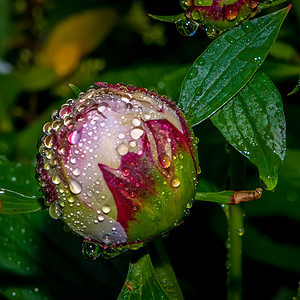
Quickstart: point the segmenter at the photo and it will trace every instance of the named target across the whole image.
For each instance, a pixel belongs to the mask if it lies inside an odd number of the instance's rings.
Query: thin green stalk
[[[242,237],[244,232],[243,223],[243,213],[242,209],[240,205],[226,207],[226,212],[228,223],[227,257],[227,266],[228,270],[227,279],[227,285],[228,289],[227,298],[229,300],[238,300],[242,299]]]
[[[227,267],[228,271],[227,276],[227,300],[242,300],[242,237],[244,233],[243,222],[243,217],[244,213],[240,204],[236,205],[230,205],[225,207],[225,211],[227,218],[228,227],[227,252]],[[244,163],[239,155],[236,151],[230,151],[230,170],[229,168],[230,186],[231,188],[238,189],[243,186],[244,170]]]

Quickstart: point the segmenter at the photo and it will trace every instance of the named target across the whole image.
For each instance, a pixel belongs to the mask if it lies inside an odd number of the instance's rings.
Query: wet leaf
[[[117,290],[122,287],[119,281],[121,276],[116,271],[113,265],[100,260],[91,262],[82,257],[81,250],[81,240],[64,231],[60,222],[52,220],[46,210],[30,214],[14,215],[0,215],[0,242],[1,246],[0,251],[0,268],[2,281],[0,289],[0,295],[7,295],[9,291],[16,292],[16,296],[26,295],[32,288],[38,289],[40,293],[34,291],[34,299],[38,299],[39,295],[47,296],[48,299],[60,299],[91,298],[101,290],[101,296],[105,299],[115,299],[117,295]],[[122,260],[118,263],[122,266]],[[32,299],[27,297],[21,299]],[[15,287],[17,289],[9,289]]]
[[[240,92],[236,97],[229,102],[213,116],[211,118],[212,122],[221,132],[230,144],[257,166],[261,179],[269,190],[274,189],[277,183],[278,177],[278,170],[285,157],[286,145],[286,126],[284,112],[280,94],[275,86],[269,78],[263,72],[257,72],[244,88]]]
[[[35,178],[35,164],[24,164],[20,163],[12,162],[0,157],[0,189],[6,192],[0,194],[0,199],[5,195],[7,190],[7,199],[12,199],[13,197],[17,197],[18,193],[24,195],[30,198],[39,197],[41,195],[37,181]],[[14,192],[8,192],[12,190]],[[21,199],[20,201],[25,201]],[[15,190],[17,193],[14,193]]]
[[[63,76],[69,73],[75,69],[83,55],[84,55],[90,52],[103,41],[116,23],[117,19],[117,15],[115,10],[110,8],[105,8],[101,9],[95,9],[86,11],[72,15],[61,21],[53,30],[45,44],[45,46],[41,54],[41,58],[44,65],[52,68],[56,71],[58,75]]]
[[[161,21],[174,23],[180,20],[186,20],[186,17],[184,13],[181,14],[168,16],[164,16],[152,15],[150,14],[148,15],[154,19]]]
[[[158,279],[151,261],[150,255],[147,253],[137,258],[139,259],[135,261],[131,262],[128,272],[126,280],[120,294],[118,298],[119,300],[128,299],[170,299],[165,292]]]
[[[259,217],[263,218],[268,217],[282,216],[296,222],[300,221],[300,182],[300,149],[288,149],[287,151],[286,158],[280,170],[278,185],[274,192],[265,192],[263,196],[263,203],[254,202],[244,208],[248,217]]]
[[[290,8],[289,7],[276,12],[244,23],[219,37],[199,56],[188,71],[183,83],[179,103],[180,108],[186,113],[187,117],[192,125],[196,125],[212,115],[234,96],[239,92],[242,87],[246,84],[261,65],[274,42],[283,21]]]
[[[21,193],[0,188],[0,214],[18,214],[23,213],[34,212],[39,210],[43,208],[42,204],[40,199],[38,199],[34,196],[30,197],[22,194]]]
[[[0,158],[0,214],[17,214],[21,213],[32,212],[42,209],[41,201],[37,197],[41,195],[39,191],[39,187],[35,178],[35,169],[34,165],[27,165],[19,163],[11,162]]]

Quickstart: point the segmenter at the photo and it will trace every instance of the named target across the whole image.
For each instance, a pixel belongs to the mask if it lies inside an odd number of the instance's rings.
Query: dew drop
[[[72,157],[70,160],[70,161],[72,164],[76,164],[77,160],[76,157]]]
[[[49,213],[50,217],[52,217],[54,219],[58,219],[62,216],[63,210],[62,212],[62,208],[59,202],[57,201],[56,201],[52,203],[49,208]]]
[[[195,91],[195,96],[201,96],[203,92],[203,90],[201,86],[199,86]]]
[[[132,124],[135,126],[140,126],[141,124],[141,120],[136,118],[132,119]]]
[[[250,33],[253,29],[254,31],[255,26],[249,21],[242,23],[241,26],[243,30],[245,33]]]
[[[129,144],[129,146],[133,148],[136,147],[136,142],[134,141],[130,141]]]
[[[44,142],[45,147],[49,149],[51,149],[53,146],[55,139],[54,135],[50,134],[49,135],[45,137]]]
[[[179,187],[181,183],[179,178],[175,176],[171,179],[171,185],[174,187]]]
[[[78,176],[82,173],[81,172],[79,168],[77,168],[72,172],[74,176]]]
[[[87,189],[87,196],[91,198],[94,196],[94,192],[90,189]]]
[[[225,39],[228,43],[233,44],[235,41],[235,39],[230,35],[225,35]]]
[[[122,171],[123,176],[127,177],[128,176],[130,175],[130,169],[126,168],[123,168]]]
[[[200,66],[204,66],[205,64],[205,59],[201,56],[197,58],[199,59],[196,60],[196,64]]]
[[[108,105],[107,103],[102,103],[98,106],[97,110],[101,113],[102,113],[107,109]]]
[[[167,154],[163,153],[159,155],[159,162],[161,167],[165,169],[169,168],[171,164],[171,160],[169,156]]]
[[[104,217],[103,215],[99,215],[98,218],[99,221],[102,222],[103,222],[105,218]]]
[[[192,67],[187,75],[188,80],[189,79],[192,79],[196,77],[198,73],[198,69],[196,67]]]
[[[63,124],[61,120],[57,120],[53,122],[52,126],[53,130],[57,131],[61,126]]]
[[[258,3],[258,1],[256,0],[251,0],[250,3],[250,8],[253,9],[257,7]]]
[[[102,207],[102,212],[106,214],[108,214],[110,211],[111,210],[109,206],[105,205]]]
[[[239,236],[243,236],[244,234],[244,228],[239,228],[238,230],[238,234]]]
[[[81,184],[77,181],[76,180],[72,180],[69,184],[69,188],[70,190],[73,194],[77,194],[81,193],[82,189],[82,188]]]
[[[119,155],[122,156],[126,155],[127,154],[129,149],[127,144],[123,143],[119,145],[116,149]]]
[[[54,175],[52,178],[52,182],[55,184],[57,184],[61,183],[61,179],[58,175]]]
[[[130,133],[130,135],[133,139],[137,140],[138,139],[142,136],[144,132],[142,128],[137,127],[137,128],[132,129]]]
[[[212,27],[208,27],[207,29],[206,27],[206,33],[207,37],[211,38],[209,39],[214,39],[218,37],[219,35],[219,33],[217,29]]]
[[[119,139],[124,139],[125,137],[124,133],[119,133],[118,136]]]
[[[235,19],[238,15],[238,8],[234,5],[228,5],[224,7],[224,15],[227,20],[231,21]]]
[[[68,138],[67,138],[69,143],[72,144],[76,144],[80,141],[82,133],[81,131],[73,131],[69,133]]]
[[[200,25],[193,21],[189,21],[179,20],[175,23],[177,29],[179,33],[185,36],[193,36],[196,32],[199,26]]]
[[[52,127],[52,122],[47,122],[43,127],[43,131],[45,134],[49,133]]]
[[[84,257],[90,260],[94,260],[98,258],[100,256],[101,252],[101,246],[95,243],[84,241],[82,245],[82,252]]]
[[[201,11],[198,9],[196,8],[192,10],[191,13],[191,18],[196,21],[200,20],[202,16],[201,15]]]

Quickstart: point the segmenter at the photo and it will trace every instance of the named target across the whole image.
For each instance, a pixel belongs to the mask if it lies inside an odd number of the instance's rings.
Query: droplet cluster
[[[208,37],[213,39],[219,36],[223,32],[234,26],[238,25],[242,22],[255,15],[258,11],[258,7],[259,1],[255,0],[238,0],[232,4],[231,0],[227,5],[225,0],[181,0],[181,5],[185,12],[186,20],[180,20],[176,22],[176,27],[181,34],[188,36],[194,35],[199,27],[203,28],[205,30]]]
[[[180,188],[181,180],[174,172],[173,159],[176,140],[172,141],[162,130],[170,130],[170,126],[162,127],[161,132],[165,138],[163,148],[151,131],[150,123],[164,121],[185,137],[185,146],[194,157],[195,146],[192,135],[177,107],[167,99],[147,90],[119,84],[115,86],[98,82],[85,93],[81,93],[77,99],[70,99],[57,110],[51,114],[51,121],[46,123],[43,127],[44,134],[40,140],[38,146],[37,165],[36,169],[40,186],[45,196],[45,201],[49,208],[49,215],[55,219],[61,219],[74,231],[85,238],[86,243],[93,243],[100,244],[102,248],[113,247],[118,248],[129,242],[134,243],[129,236],[120,205],[117,201],[111,186],[119,179],[118,187],[123,195],[129,195],[127,206],[132,208],[132,216],[142,207],[140,203],[146,199],[136,199],[141,194],[138,189],[140,185],[142,173],[149,172],[149,161],[153,159],[154,168],[159,168],[158,174],[169,176],[168,183],[171,188]],[[148,161],[143,159],[147,137],[151,150]],[[90,252],[92,257],[96,251],[93,244],[84,244],[84,252]],[[111,175],[105,177],[103,172],[104,168]],[[135,181],[133,190],[130,180]],[[192,157],[196,167],[197,158]],[[113,178],[113,182],[108,182],[109,178]],[[134,157],[136,161],[128,161]],[[139,169],[135,173],[134,168]]]

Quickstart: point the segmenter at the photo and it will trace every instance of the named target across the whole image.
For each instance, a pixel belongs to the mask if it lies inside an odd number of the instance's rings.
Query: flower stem
[[[244,233],[243,222],[243,217],[244,213],[240,204],[235,205],[225,205],[225,211],[227,218],[228,227],[227,252],[227,266],[228,270],[227,277],[227,300],[238,300],[242,299],[242,237]],[[229,172],[230,182],[230,187],[240,189],[243,185],[244,172],[243,163],[239,155],[234,151],[230,151],[230,168]]]
[[[227,255],[227,266],[228,270],[227,285],[228,288],[227,297],[228,300],[239,300],[243,297],[241,296],[242,292],[242,237],[244,232],[243,225],[243,213],[242,209],[240,205],[226,207],[226,213],[228,222],[228,226]]]

